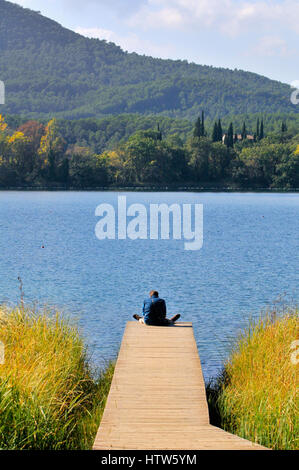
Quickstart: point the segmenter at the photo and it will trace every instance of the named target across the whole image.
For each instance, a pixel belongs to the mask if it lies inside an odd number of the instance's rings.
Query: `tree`
[[[194,177],[191,179],[199,180],[208,181],[209,177],[209,157],[211,150],[211,146],[212,144],[210,140],[206,138],[200,139],[194,139],[191,144],[190,155],[190,159],[188,164]]]
[[[219,119],[218,124],[218,140],[221,141],[222,141],[223,136],[223,132],[222,128],[221,119]]]
[[[0,113],[0,132],[3,133],[7,130],[7,123],[6,123],[4,118]]]
[[[259,140],[260,132],[260,121],[258,117],[257,122],[256,128],[256,132],[255,136],[256,134],[256,139]]]
[[[8,139],[8,143],[10,148],[10,161],[15,168],[20,180],[24,179],[28,173],[31,173],[33,169],[33,160],[34,156],[32,153],[32,149],[30,143],[30,139],[21,132],[17,131],[12,134]]]
[[[40,146],[38,150],[38,153],[42,160],[41,162],[42,172],[45,178],[49,181],[55,181],[66,182],[64,177],[65,173],[60,171],[59,166],[64,164],[64,169],[66,166],[64,160],[65,157],[66,143],[60,134],[58,126],[58,123],[56,119],[52,119],[47,125],[45,129],[45,134],[41,139]],[[62,174],[64,179],[62,179]]]
[[[291,189],[299,187],[299,145],[298,150],[293,153],[288,154],[284,153],[279,163],[276,165],[275,172],[273,179],[272,187],[280,188],[284,188]]]
[[[246,124],[244,120],[241,136],[242,134],[242,140],[245,140],[247,136],[247,133]]]
[[[162,133],[160,129],[160,125],[158,122],[157,129],[157,140],[162,141]]]
[[[201,137],[204,137],[205,135],[205,116],[204,111],[202,111],[201,126]]]
[[[218,123],[216,122],[215,121],[213,129],[212,138],[213,142],[218,142],[219,140],[219,132]]]
[[[222,142],[223,134],[222,126],[220,118],[217,123],[217,121],[215,121],[212,134],[212,138],[213,142]]]
[[[260,128],[259,140],[262,140],[264,137],[264,123],[262,118]]]
[[[0,162],[2,162],[2,165],[5,160],[6,160],[7,156],[8,142],[7,138],[8,134],[7,129],[7,124],[5,121],[4,117],[0,114]]]
[[[33,170],[33,156],[29,138],[25,136],[22,132],[16,131],[11,134],[11,131],[8,127],[3,116],[0,115],[0,181],[2,185],[13,185],[25,183],[29,173]]]
[[[128,180],[126,172],[125,163],[125,153],[123,149],[117,148],[116,150],[104,152],[101,156],[102,159],[106,161],[108,180],[109,183],[123,184]]]
[[[281,127],[281,132],[283,133],[287,132],[288,128],[287,129],[287,125],[285,121],[283,121]]]
[[[150,167],[154,165],[157,157],[157,146],[156,148],[157,141],[155,137],[151,136],[145,136],[143,132],[138,132],[128,140],[124,148],[125,156],[125,161],[124,166],[128,174],[130,182],[139,184],[147,181]]]
[[[208,172],[209,180],[214,181],[218,181],[226,177],[231,157],[230,152],[226,147],[219,142],[215,142],[217,143],[213,143],[210,149],[208,160]]]
[[[106,185],[108,180],[107,175],[107,161],[105,157],[95,154],[87,148],[81,147],[75,147],[69,154],[68,164],[69,166],[69,183],[73,186],[81,188],[101,187]]]
[[[285,121],[283,121],[281,125],[281,131],[280,142],[283,143],[287,140],[287,133],[288,129],[287,125]]]
[[[246,170],[248,182],[253,186],[258,187],[269,188],[273,183],[279,164],[288,158],[291,152],[289,146],[284,144],[270,144],[265,140],[261,144],[246,148],[243,148],[239,158],[244,162]]]
[[[41,123],[37,121],[31,120],[30,120],[20,126],[17,130],[22,133],[24,134],[24,136],[28,137],[32,143],[32,148],[33,152],[37,152],[39,147],[40,147],[41,138],[42,138],[45,132],[45,126]]]
[[[205,116],[204,111],[202,111],[201,116],[201,117],[199,116],[195,124],[195,126],[193,136],[197,138],[205,137],[206,136],[205,125]]]
[[[200,138],[202,135],[202,128],[201,119],[202,118],[198,117],[197,121],[196,121],[194,129],[194,134],[193,132],[194,137]]]
[[[231,122],[230,125],[228,129],[226,144],[228,148],[233,148],[234,146],[234,136],[233,125]]]
[[[123,148],[124,156],[124,168],[130,182],[139,184],[146,183],[154,183],[173,182],[181,180],[186,172],[186,165],[185,150],[166,141],[158,141],[155,134],[138,132],[130,138]]]

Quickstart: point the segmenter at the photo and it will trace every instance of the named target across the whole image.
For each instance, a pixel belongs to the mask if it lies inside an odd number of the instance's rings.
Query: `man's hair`
[[[153,290],[150,292],[150,297],[159,297],[159,293],[157,291]]]

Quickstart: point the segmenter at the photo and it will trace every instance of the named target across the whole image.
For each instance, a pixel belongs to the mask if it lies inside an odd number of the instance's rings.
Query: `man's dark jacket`
[[[165,300],[158,297],[153,297],[145,300],[143,307],[143,314],[145,323],[149,325],[156,325],[163,324],[165,321],[167,312]]]

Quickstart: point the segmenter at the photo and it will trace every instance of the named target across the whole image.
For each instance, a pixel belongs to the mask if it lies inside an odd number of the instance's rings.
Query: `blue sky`
[[[83,0],[20,0],[14,2],[40,12],[44,15],[56,20],[64,26],[89,37],[96,37],[114,42],[126,50],[161,58],[182,59],[201,64],[248,70],[288,83],[299,80],[299,0]]]

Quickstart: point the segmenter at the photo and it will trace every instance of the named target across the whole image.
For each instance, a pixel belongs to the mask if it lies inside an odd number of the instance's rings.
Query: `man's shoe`
[[[181,315],[179,314],[176,315],[169,320],[173,323],[174,323],[180,319]]]
[[[133,318],[138,321],[143,317],[138,316],[140,315],[135,314],[134,316],[133,314]]]

